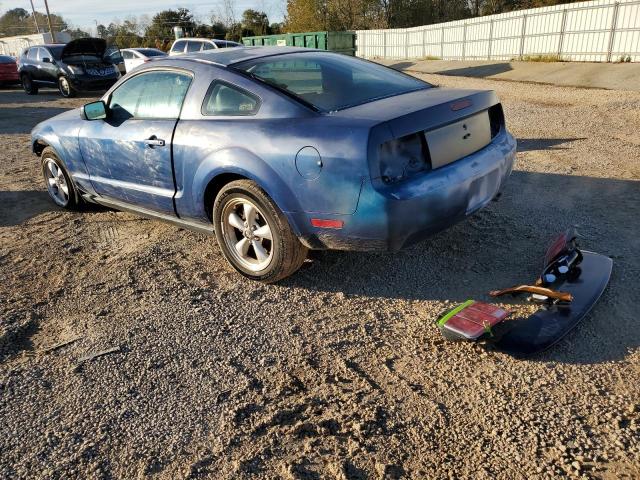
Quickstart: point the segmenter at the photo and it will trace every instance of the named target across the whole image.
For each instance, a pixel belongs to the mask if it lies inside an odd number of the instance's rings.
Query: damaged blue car
[[[214,51],[150,61],[116,83],[100,100],[61,114],[37,125],[32,132],[33,151],[40,157],[47,192],[58,206],[71,209],[86,201],[166,221],[215,236],[226,259],[239,272],[252,279],[271,283],[294,273],[304,261],[309,248],[392,252],[418,241],[461,220],[492,201],[512,169],[517,144],[506,129],[502,106],[494,92],[437,88],[421,80],[369,61],[328,52],[286,47],[255,47]]]

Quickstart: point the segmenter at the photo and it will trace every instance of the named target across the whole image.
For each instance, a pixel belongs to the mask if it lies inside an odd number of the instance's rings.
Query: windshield
[[[59,46],[53,46],[47,47],[53,56],[55,60],[60,60],[61,58],[64,47],[63,45]]]
[[[294,96],[322,111],[334,111],[370,102],[377,99],[398,95],[412,91],[430,88],[430,84],[380,65],[352,57],[334,53],[313,51],[272,56],[243,62],[234,67],[250,74],[254,77]]]

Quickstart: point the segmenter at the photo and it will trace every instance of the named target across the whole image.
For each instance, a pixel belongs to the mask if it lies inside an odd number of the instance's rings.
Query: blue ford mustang
[[[309,249],[396,250],[449,226],[489,203],[511,171],[517,143],[506,130],[501,104],[493,91],[442,89],[372,62],[328,52],[278,46],[234,49],[154,60],[136,69],[113,86],[100,100],[42,122],[32,132],[33,151],[40,157],[47,190],[55,203],[68,209],[89,201],[171,222],[187,228],[215,235],[226,260],[244,276],[269,283],[293,274],[302,264]]]

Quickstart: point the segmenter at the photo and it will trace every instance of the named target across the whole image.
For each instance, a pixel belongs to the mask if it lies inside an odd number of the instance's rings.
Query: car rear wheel
[[[76,97],[76,92],[71,85],[69,81],[66,77],[62,76],[58,78],[58,87],[61,95],[66,98]]]
[[[36,95],[38,92],[38,88],[33,82],[29,74],[25,74],[21,75],[21,82],[24,90],[27,95]]]
[[[75,188],[69,176],[62,163],[53,149],[48,147],[43,150],[41,158],[42,162],[42,171],[49,196],[57,205],[63,208],[70,209],[77,208],[79,201]]]
[[[255,182],[248,180],[238,180],[225,185],[216,197],[213,208],[214,227],[218,243],[227,261],[245,277],[267,283],[275,282],[292,274],[300,268],[307,255],[307,248],[302,245],[292,230],[285,216],[268,196]]]

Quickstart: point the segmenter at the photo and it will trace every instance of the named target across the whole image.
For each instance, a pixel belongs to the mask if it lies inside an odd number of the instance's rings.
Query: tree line
[[[252,9],[245,10],[239,19],[234,15],[233,0],[222,0],[221,13],[212,15],[207,21],[198,20],[188,8],[182,8],[163,10],[152,16],[129,16],[125,20],[96,25],[96,35],[121,48],[142,47],[153,47],[168,50],[174,38],[173,27],[181,27],[186,36],[217,38],[239,41],[242,37],[290,32],[358,30],[362,29],[411,27],[529,8],[569,3],[576,0],[287,0],[287,13],[283,23],[271,23],[266,13]],[[33,14],[22,8],[13,8],[0,17],[0,37],[22,35],[48,31],[47,16],[39,12]],[[90,32],[70,26],[60,15],[51,14],[53,28],[57,31],[67,31],[73,38],[90,37]]]
[[[361,30],[383,28],[401,28],[432,24],[518,10],[574,2],[578,0],[287,0],[287,17],[285,21],[285,29],[290,32],[334,30]]]
[[[122,48],[145,47],[154,47],[168,50],[174,38],[173,27],[181,27],[186,36],[223,39],[239,41],[242,37],[280,33],[283,27],[281,23],[270,23],[266,13],[251,9],[245,10],[239,19],[235,18],[232,8],[223,9],[224,14],[212,15],[208,23],[196,19],[191,11],[185,8],[162,10],[151,17],[144,15],[139,17],[129,16],[122,21],[114,21],[107,24],[96,24],[96,36],[106,39],[110,44],[115,44]],[[0,16],[0,37],[35,34],[49,31],[46,15],[37,11],[35,16],[23,8],[15,8]],[[82,29],[71,27],[60,15],[51,14],[52,24],[55,31],[69,33],[73,38],[89,37],[93,35]]]

